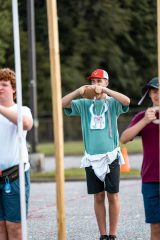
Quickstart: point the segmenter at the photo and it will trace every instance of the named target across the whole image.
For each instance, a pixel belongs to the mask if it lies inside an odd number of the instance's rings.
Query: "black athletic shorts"
[[[95,194],[103,191],[107,191],[109,193],[118,193],[119,191],[120,173],[120,167],[118,159],[114,160],[109,166],[110,170],[110,173],[106,174],[105,181],[103,182],[95,175],[94,171],[91,166],[85,168],[86,172],[87,186],[88,194]]]

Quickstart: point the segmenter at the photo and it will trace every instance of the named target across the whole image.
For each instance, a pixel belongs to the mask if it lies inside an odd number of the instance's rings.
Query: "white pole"
[[[13,25],[14,45],[14,50],[15,62],[16,82],[16,92],[17,96],[18,112],[18,132],[19,152],[19,158],[20,160],[19,165],[20,185],[20,194],[21,210],[21,214],[22,234],[22,238],[23,240],[27,240],[27,231],[26,212],[25,192],[25,187],[24,170],[24,166],[22,156],[22,134],[23,130],[22,123],[22,95],[21,76],[21,66],[20,53],[19,26],[18,11],[18,7],[17,0],[12,0],[12,7],[13,21]]]

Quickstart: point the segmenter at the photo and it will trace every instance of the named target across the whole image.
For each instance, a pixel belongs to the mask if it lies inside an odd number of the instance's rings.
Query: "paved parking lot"
[[[65,201],[66,223],[67,240],[99,240],[99,235],[94,213],[93,206],[93,196],[86,193],[86,185],[85,181],[81,182],[65,182]],[[56,183],[32,183],[31,190],[31,199],[28,223],[28,231],[29,235],[28,239],[33,240],[58,240],[57,236],[56,203]],[[140,180],[121,180],[120,191],[121,206],[120,221],[118,227],[118,240],[149,240],[149,225],[144,223],[144,216],[142,199],[141,192],[141,184]]]

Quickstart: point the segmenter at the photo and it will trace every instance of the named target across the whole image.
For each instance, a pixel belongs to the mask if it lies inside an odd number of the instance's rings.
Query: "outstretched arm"
[[[103,92],[108,95],[114,98],[123,104],[123,105],[128,106],[130,104],[130,100],[127,96],[116,91],[112,90],[108,88],[104,88],[103,86]]]
[[[11,110],[6,107],[5,107],[1,105],[0,106],[0,114],[1,114],[5,117],[10,121],[17,125],[18,120],[16,119],[18,119],[18,115],[17,112]],[[33,122],[32,118],[28,117],[30,116],[25,115],[22,120],[23,122],[23,129],[26,130],[30,130],[32,128]]]
[[[89,85],[85,85],[68,94],[62,98],[62,107],[65,108],[70,108],[71,101],[76,98],[82,96],[83,96],[83,95],[85,91],[88,87],[91,88],[93,88],[93,86]]]
[[[138,122],[138,123],[133,126],[126,129],[122,134],[120,138],[120,142],[123,144],[125,144],[129,141],[133,140],[138,134],[146,125],[144,118],[142,119]]]
[[[155,108],[148,108],[145,113],[144,117],[138,122],[134,125],[126,129],[122,134],[120,138],[120,142],[123,144],[127,143],[129,141],[133,140],[144,127],[152,121],[156,119],[155,112]]]
[[[62,98],[62,107],[65,108],[70,108],[70,104],[72,100],[79,96],[80,96],[80,92],[79,89],[76,89],[76,90],[66,95]]]

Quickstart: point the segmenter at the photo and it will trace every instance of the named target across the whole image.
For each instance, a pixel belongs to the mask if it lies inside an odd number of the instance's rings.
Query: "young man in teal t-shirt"
[[[116,233],[119,215],[119,198],[118,196],[119,188],[120,168],[119,164],[124,162],[119,147],[119,137],[117,125],[117,120],[120,114],[127,112],[130,99],[126,96],[118,92],[112,90],[108,88],[109,80],[108,73],[101,69],[96,69],[88,78],[91,82],[92,89],[98,88],[98,94],[92,99],[81,98],[77,99],[74,98],[81,97],[81,93],[87,89],[87,85],[77,89],[63,97],[62,104],[66,115],[71,116],[81,116],[81,121],[82,133],[85,153],[82,159],[81,167],[85,167],[86,172],[87,186],[89,194],[94,194],[94,204],[95,212],[100,233],[100,240],[105,239],[112,240],[116,239]],[[107,194],[109,205],[109,223],[110,225],[107,236],[106,223],[105,190]]]

